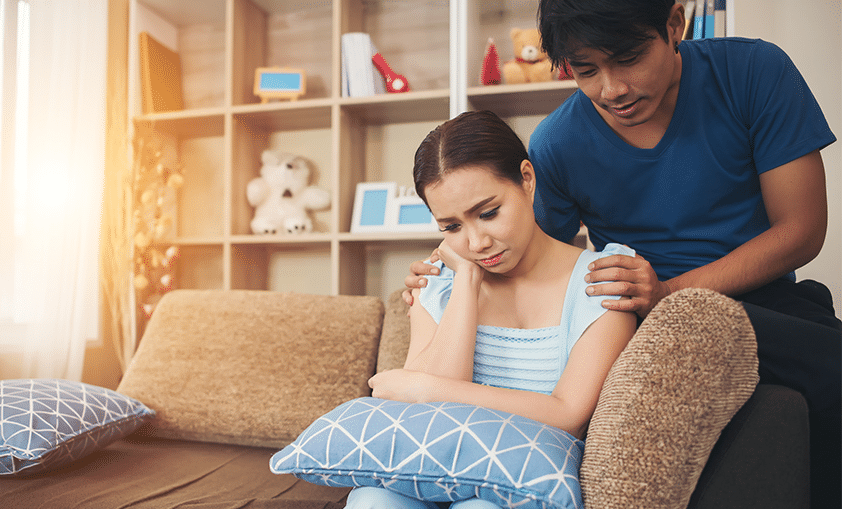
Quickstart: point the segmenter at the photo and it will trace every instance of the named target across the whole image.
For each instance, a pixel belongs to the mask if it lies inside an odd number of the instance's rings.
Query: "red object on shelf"
[[[489,38],[484,59],[483,61],[481,75],[481,83],[484,85],[493,85],[500,84],[502,80],[500,68],[499,57],[496,46],[492,38]]]
[[[572,71],[569,64],[566,59],[563,62],[563,66],[560,66],[558,70],[559,71],[558,76],[558,80],[567,80],[574,79],[573,76]]]
[[[376,53],[372,58],[374,64],[385,79],[386,90],[391,93],[409,92],[409,83],[405,76],[397,74],[393,71],[380,53]]]

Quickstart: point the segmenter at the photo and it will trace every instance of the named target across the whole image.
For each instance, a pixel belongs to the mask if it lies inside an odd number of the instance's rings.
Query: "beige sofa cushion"
[[[273,447],[280,447],[289,443],[316,418],[349,399],[371,395],[366,381],[374,372],[384,310],[382,301],[375,297],[351,296],[324,296],[258,291],[177,290],[169,293],[162,299],[148,325],[137,352],[117,390],[142,402],[158,413],[146,432],[159,437]]]
[[[664,299],[649,315],[612,368],[603,387],[596,411],[590,423],[580,477],[585,507],[604,509],[643,507],[648,509],[685,508],[711,451],[723,428],[754,391],[758,379],[755,335],[741,304],[709,290],[688,289],[678,292]]]
[[[383,324],[383,330],[377,360],[377,372],[403,368],[408,351],[410,339],[410,321],[407,314],[409,307],[402,298],[402,290],[396,290],[390,296],[387,302]]]

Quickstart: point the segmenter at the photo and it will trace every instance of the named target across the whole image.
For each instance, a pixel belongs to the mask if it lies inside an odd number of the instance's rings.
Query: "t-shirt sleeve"
[[[803,77],[787,54],[774,44],[759,40],[753,47],[746,66],[747,77],[745,101],[755,164],[759,174],[799,158],[813,151],[822,149],[836,140],[819,105]]]
[[[607,311],[601,304],[603,300],[616,300],[621,297],[608,295],[590,296],[586,293],[587,282],[585,284],[584,278],[588,271],[587,266],[596,259],[619,254],[635,257],[635,250],[616,243],[608,243],[603,251],[599,252],[585,251],[571,276],[567,297],[569,302],[565,301],[565,306],[571,305],[568,333],[569,349],[577,341],[589,326]]]
[[[579,230],[580,218],[578,207],[570,196],[566,193],[563,178],[566,174],[562,157],[563,149],[556,144],[561,137],[555,131],[565,124],[562,119],[567,108],[557,110],[542,121],[530,137],[529,156],[536,172],[536,188],[534,206],[536,221],[544,232],[562,242],[571,242]]]
[[[427,280],[427,285],[420,289],[419,300],[420,305],[429,313],[436,323],[440,323],[441,318],[449,300],[452,291],[454,272],[443,264],[443,262],[439,261],[432,264],[440,269],[440,274],[435,276],[425,276]]]

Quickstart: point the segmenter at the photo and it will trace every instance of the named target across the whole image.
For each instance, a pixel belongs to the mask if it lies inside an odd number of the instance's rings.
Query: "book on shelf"
[[[685,4],[685,13],[687,20],[687,24],[685,30],[685,39],[691,38],[696,39],[723,37],[727,35],[726,25],[727,11],[727,0],[688,0]],[[688,33],[688,28],[692,23],[692,38]]]
[[[715,0],[706,0],[705,9],[704,36],[704,38],[713,38],[715,31],[715,18],[714,14],[715,8]]]
[[[705,14],[706,0],[697,0],[695,4],[694,20],[693,39],[700,39],[704,38],[705,32]]]
[[[714,7],[714,30],[713,37],[724,37],[727,35],[726,24],[726,0],[715,0]]]
[[[682,39],[684,40],[688,40],[693,38],[695,12],[696,0],[687,0],[684,5],[685,7],[685,27]]]
[[[368,33],[352,32],[341,35],[341,70],[342,92],[343,97],[363,97],[386,93],[384,77],[375,68],[372,57],[378,52]]]
[[[183,110],[182,79],[182,69],[179,54],[153,38],[146,31],[139,34],[140,67],[141,77],[141,97],[142,109],[144,114],[178,110]]]

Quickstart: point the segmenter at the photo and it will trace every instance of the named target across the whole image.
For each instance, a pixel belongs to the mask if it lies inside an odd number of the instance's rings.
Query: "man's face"
[[[591,100],[607,123],[614,128],[625,128],[638,126],[651,121],[669,124],[675,104],[681,71],[681,61],[672,44],[653,32],[653,37],[632,51],[621,55],[610,55],[599,49],[584,47],[576,51],[569,61],[574,77],[583,93]]]

